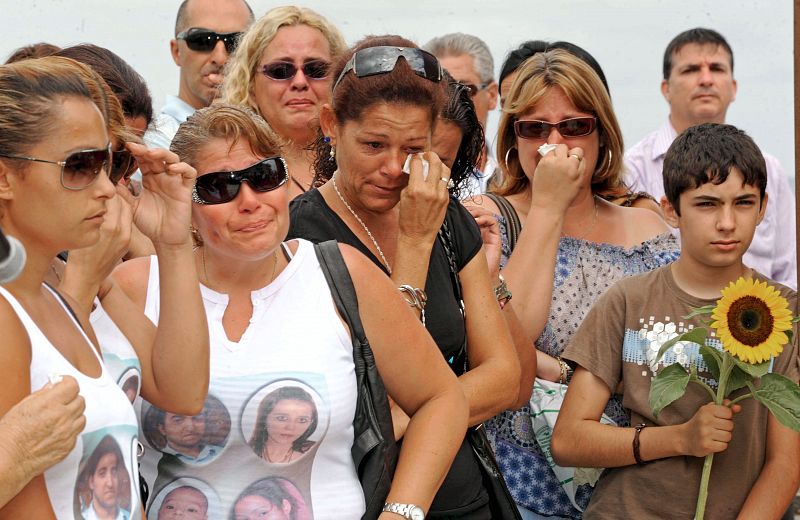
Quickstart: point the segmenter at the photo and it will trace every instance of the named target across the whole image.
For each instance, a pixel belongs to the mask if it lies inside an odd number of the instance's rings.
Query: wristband
[[[635,432],[632,446],[634,458],[637,465],[641,466],[650,463],[642,460],[640,453],[640,434],[643,429],[647,427],[646,423],[641,423],[634,426]]]

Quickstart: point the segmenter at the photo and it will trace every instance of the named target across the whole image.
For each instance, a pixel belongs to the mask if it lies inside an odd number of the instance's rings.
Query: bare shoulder
[[[0,351],[0,376],[3,382],[0,394],[0,417],[4,414],[10,407],[30,393],[30,374],[29,369],[31,361],[31,345],[29,337],[25,328],[13,307],[4,297],[0,296],[0,328],[3,332],[3,347]]]
[[[626,244],[630,246],[644,242],[664,233],[669,232],[670,229],[662,217],[657,213],[649,208],[635,207],[624,207],[608,204],[615,216],[620,222],[621,228],[625,230]]]
[[[499,214],[500,212],[498,207],[492,199],[484,194],[481,194],[462,200],[462,204],[468,209],[473,208],[481,208],[489,211],[494,214]]]
[[[111,275],[115,282],[127,295],[131,300],[143,307],[146,297],[150,271],[151,257],[139,257],[124,262],[116,267]],[[194,268],[193,265],[186,268]]]

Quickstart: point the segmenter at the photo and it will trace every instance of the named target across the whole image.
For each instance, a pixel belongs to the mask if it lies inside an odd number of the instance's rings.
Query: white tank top
[[[108,511],[116,511],[117,519],[139,519],[141,510],[136,460],[137,444],[137,424],[135,414],[130,402],[115,382],[77,321],[72,316],[57,293],[48,287],[70,317],[101,365],[101,375],[96,378],[87,376],[73,366],[50,342],[15,298],[5,289],[0,286],[0,294],[10,303],[28,333],[31,345],[30,379],[32,392],[44,386],[50,375],[69,375],[76,379],[85,402],[86,426],[77,439],[76,445],[64,460],[44,472],[44,477],[51,505],[58,519],[70,520],[96,517],[95,509],[104,508]]]
[[[140,361],[131,343],[103,308],[99,300],[95,298],[95,307],[90,316],[90,321],[98,341],[105,366],[112,378],[125,393],[132,404],[139,395],[141,390],[141,366]]]
[[[357,398],[351,340],[335,309],[331,294],[310,242],[300,240],[296,255],[270,285],[252,292],[253,314],[246,331],[238,342],[228,340],[221,321],[228,303],[228,296],[200,286],[209,325],[211,354],[210,389],[203,414],[194,418],[165,414],[144,401],[141,408],[142,440],[146,448],[141,470],[146,476],[157,470],[147,510],[149,518],[158,519],[160,511],[176,510],[191,502],[207,510],[208,518],[250,518],[245,514],[263,513],[277,507],[294,520],[361,518],[365,509],[363,495],[352,460],[353,420]],[[151,261],[145,313],[154,323],[158,317],[158,265],[154,256]]]

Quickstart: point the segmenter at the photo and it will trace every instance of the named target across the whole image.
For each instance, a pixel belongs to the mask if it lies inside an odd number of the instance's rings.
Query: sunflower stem
[[[753,397],[752,393],[747,393],[736,398],[729,403],[728,406],[731,407],[735,404],[736,404],[748,398],[749,398]]]
[[[710,474],[713,463],[714,453],[710,453],[705,456],[698,496],[695,516],[695,520],[704,520],[705,508],[708,495],[708,487],[710,479]],[[718,405],[722,404],[726,396],[727,385],[729,376],[735,364],[733,358],[728,354],[724,352],[722,366],[720,369],[720,377],[716,394],[712,396],[714,402]]]
[[[705,389],[709,394],[712,400],[715,401],[717,396],[711,387],[696,376],[692,376],[690,381],[695,383],[699,385]]]

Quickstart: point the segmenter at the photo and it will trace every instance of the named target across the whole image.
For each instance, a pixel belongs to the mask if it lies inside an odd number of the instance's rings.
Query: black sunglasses
[[[118,184],[121,181],[128,181],[138,168],[138,164],[134,156],[126,149],[121,149],[112,153],[111,169],[109,174],[109,178],[114,185]]]
[[[298,70],[302,70],[303,74],[309,79],[320,80],[327,78],[329,73],[330,63],[322,60],[307,60],[299,69],[294,63],[287,61],[278,61],[266,64],[262,68],[262,73],[267,77],[274,80],[283,81],[292,79],[297,74]]]
[[[463,83],[464,86],[469,89],[470,97],[474,97],[481,91],[487,88],[492,82],[481,83],[481,84],[477,85],[470,83]]]
[[[232,54],[235,50],[242,32],[221,33],[201,28],[190,28],[178,34],[175,39],[184,40],[190,50],[200,52],[211,52],[215,47],[218,41],[223,41],[227,54]]]
[[[205,205],[226,203],[235,199],[240,190],[241,183],[246,181],[252,189],[258,192],[267,192],[277,189],[288,181],[288,169],[283,158],[279,156],[274,156],[262,160],[246,168],[236,171],[214,172],[201,175],[196,180],[192,193],[193,202]]]
[[[110,143],[106,148],[82,150],[71,153],[62,161],[55,161],[16,155],[0,153],[0,157],[51,164],[60,165],[60,182],[63,187],[70,190],[82,190],[91,185],[103,171],[109,172],[109,167],[112,161],[112,153]]]
[[[437,58],[432,54],[421,49],[415,48],[384,46],[364,48],[356,52],[347,63],[338,78],[332,90],[336,88],[346,73],[352,70],[355,75],[360,78],[378,74],[390,73],[394,69],[399,58],[403,57],[414,72],[418,75],[434,82],[439,82],[442,77],[442,68]]]
[[[556,128],[563,138],[569,138],[585,136],[590,134],[596,129],[597,123],[597,118],[593,116],[585,116],[567,119],[554,123],[537,120],[519,120],[514,123],[515,132],[518,137],[526,139],[547,139],[550,133],[552,128]]]

